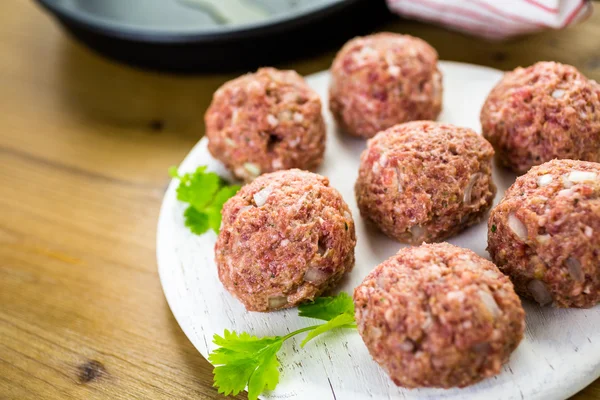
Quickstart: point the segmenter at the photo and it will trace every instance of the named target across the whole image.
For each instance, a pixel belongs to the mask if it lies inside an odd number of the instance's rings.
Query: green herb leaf
[[[194,173],[187,173],[181,176],[175,167],[171,167],[169,170],[170,177],[181,180],[177,189],[177,199],[191,205],[184,211],[185,224],[194,233],[200,235],[212,228],[218,235],[221,223],[221,210],[225,202],[230,198],[235,195],[240,188],[240,185],[227,185],[225,181],[213,172],[206,172],[207,166],[199,166]]]
[[[303,347],[311,340],[317,336],[321,334],[336,328],[356,328],[354,314],[344,313],[337,316],[330,320],[326,323],[319,326],[310,332],[301,343],[301,347]]]
[[[239,335],[235,332],[225,331],[223,337],[215,335],[213,339],[214,343],[221,346],[209,355],[209,361],[215,365],[214,374],[214,386],[218,388],[219,393],[227,395],[231,394],[236,395],[248,386],[249,400],[257,399],[258,395],[266,389],[274,389],[279,380],[279,363],[276,356],[285,338],[279,336],[259,338],[243,333]]]
[[[220,227],[222,217],[221,210],[223,206],[228,199],[232,197],[239,191],[240,185],[224,186],[217,192],[212,201],[209,207],[206,208],[206,212],[208,216],[208,220],[210,228],[214,230],[218,235]]]
[[[198,169],[193,173],[188,173],[180,177],[180,183],[177,189],[177,196],[178,200],[188,203],[197,209],[200,210],[204,209],[212,200],[222,185],[221,177],[214,173],[206,173],[206,166],[196,168]]]
[[[351,296],[344,292],[341,292],[340,294],[334,297],[318,297],[314,302],[303,304],[298,307],[300,316],[314,318],[329,321],[341,314],[347,313],[353,316],[354,314],[354,304]]]
[[[292,332],[284,336],[273,336],[260,338],[244,333],[239,334],[225,330],[223,336],[214,335],[213,342],[220,347],[209,354],[209,361],[215,366],[214,373],[214,386],[218,388],[219,393],[236,395],[247,387],[249,400],[256,400],[264,390],[274,390],[279,381],[279,371],[280,363],[276,356],[284,341],[303,332],[310,332],[302,343],[302,347],[316,336],[336,328],[356,328],[352,298],[346,293],[341,292],[338,296],[332,297],[318,298],[315,302],[300,306],[300,315],[323,319],[329,322],[319,325],[309,326]]]
[[[193,206],[189,206],[184,212],[185,224],[192,232],[199,235],[205,233],[209,228],[209,218],[207,214],[200,212],[195,208]]]

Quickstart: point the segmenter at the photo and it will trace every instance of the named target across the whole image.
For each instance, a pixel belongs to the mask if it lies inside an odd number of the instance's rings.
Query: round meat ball
[[[344,274],[350,271],[354,265],[355,227],[349,208],[337,190],[329,186],[329,180],[325,177],[309,172],[293,169],[263,175],[244,187],[233,197],[226,202],[222,210],[223,221],[215,248],[215,255],[219,278],[227,290],[241,301],[249,311],[269,311],[296,306],[303,301],[312,300],[337,284]]]
[[[554,62],[539,62],[527,68],[518,68],[506,74],[490,93],[480,114],[483,136],[493,144],[501,163],[518,173],[524,173],[532,167],[557,158],[600,162],[600,85],[593,80],[589,80],[574,67]]]
[[[389,236],[401,242],[419,244],[423,242],[439,241],[451,236],[480,221],[492,204],[496,189],[491,177],[493,148],[487,141],[470,129],[428,121],[418,121],[398,125],[379,133],[368,141],[367,149],[361,155],[359,174],[355,187],[356,199],[362,216],[373,223]]]
[[[371,355],[387,372],[396,385],[409,388],[420,387],[435,387],[446,388],[467,386],[499,373],[502,364],[506,362],[523,337],[525,313],[509,279],[499,271],[495,265],[472,252],[446,243],[404,248],[375,268],[355,290],[354,299],[358,329]]]
[[[223,163],[239,179],[250,181],[263,173],[292,168],[312,170],[322,163],[325,148],[326,130],[321,111],[321,102],[318,94],[307,85],[301,76],[294,71],[282,71],[272,68],[261,68],[256,73],[244,75],[226,83],[215,92],[212,102],[205,115],[206,135],[209,141],[208,148],[212,155]]]
[[[491,211],[488,226],[488,251],[499,268],[511,278],[518,293],[543,305],[552,303],[560,307],[592,307],[600,302],[600,163],[570,160],[554,160],[533,168],[526,174],[518,178],[506,193],[504,199]]]
[[[373,137],[376,133],[399,123],[415,120],[435,120],[442,109],[442,76],[437,66],[438,56],[434,48],[424,41],[411,36],[392,33],[379,33],[373,35],[351,39],[337,54],[331,69],[331,82],[329,94],[329,106],[336,120],[345,131],[351,135],[367,138]]]

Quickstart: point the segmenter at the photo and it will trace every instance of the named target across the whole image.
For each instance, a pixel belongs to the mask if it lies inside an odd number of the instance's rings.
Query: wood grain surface
[[[105,60],[72,40],[30,0],[2,0],[0,8],[0,399],[206,399],[219,398],[212,386],[211,367],[190,344],[171,315],[161,290],[155,262],[155,234],[159,206],[168,180],[167,167],[178,163],[203,134],[203,113],[215,88],[234,75],[183,77],[144,72]],[[411,33],[429,41],[439,52],[441,58],[508,69],[542,60],[555,60],[572,64],[593,79],[600,79],[600,13],[584,23],[562,32],[550,32],[504,43],[489,43],[416,22],[398,21],[380,29]],[[334,51],[316,57],[282,65],[306,74],[328,68]],[[600,399],[600,380],[574,397],[583,400]]]

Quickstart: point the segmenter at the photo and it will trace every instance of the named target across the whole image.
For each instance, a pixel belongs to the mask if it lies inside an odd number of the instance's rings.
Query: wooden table
[[[211,367],[192,346],[177,325],[165,301],[158,278],[155,257],[155,230],[160,202],[168,181],[167,168],[179,162],[203,133],[203,113],[215,89],[231,75],[180,77],[143,72],[100,58],[65,35],[57,25],[27,0],[3,0],[0,5],[0,283],[0,399],[182,399],[217,398],[216,392],[211,386]],[[502,44],[488,43],[415,22],[395,23],[382,29],[408,32],[428,40],[439,52],[442,59],[462,61],[508,69],[542,60],[557,60],[577,66],[590,77],[600,80],[600,13],[587,22],[562,32],[551,32]],[[287,66],[306,74],[328,68],[333,56],[333,52]],[[579,399],[600,399],[600,379],[575,397]]]

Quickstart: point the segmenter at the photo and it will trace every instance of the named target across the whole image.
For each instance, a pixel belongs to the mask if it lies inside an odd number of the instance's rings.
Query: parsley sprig
[[[256,400],[264,390],[273,390],[279,382],[279,371],[280,363],[276,355],[286,340],[305,332],[309,332],[301,344],[302,348],[309,341],[315,337],[330,330],[338,328],[355,328],[353,300],[347,293],[343,292],[334,297],[325,297],[317,298],[314,302],[305,304],[299,306],[299,316],[308,317],[328,321],[324,324],[308,326],[292,332],[284,336],[271,336],[259,338],[244,332],[240,334],[226,330],[222,336],[214,335],[213,342],[220,347],[210,353],[209,360],[215,367],[214,372],[214,386],[218,388],[219,393],[226,395],[236,395],[247,387],[249,400]]]
[[[218,234],[221,223],[221,210],[225,202],[230,198],[235,195],[240,188],[240,185],[228,185],[220,176],[213,172],[206,172],[207,166],[199,166],[194,173],[187,173],[180,175],[176,167],[170,167],[169,172],[170,176],[180,181],[176,191],[178,200],[189,204],[188,208],[184,211],[185,225],[194,233],[200,235],[211,229]]]

